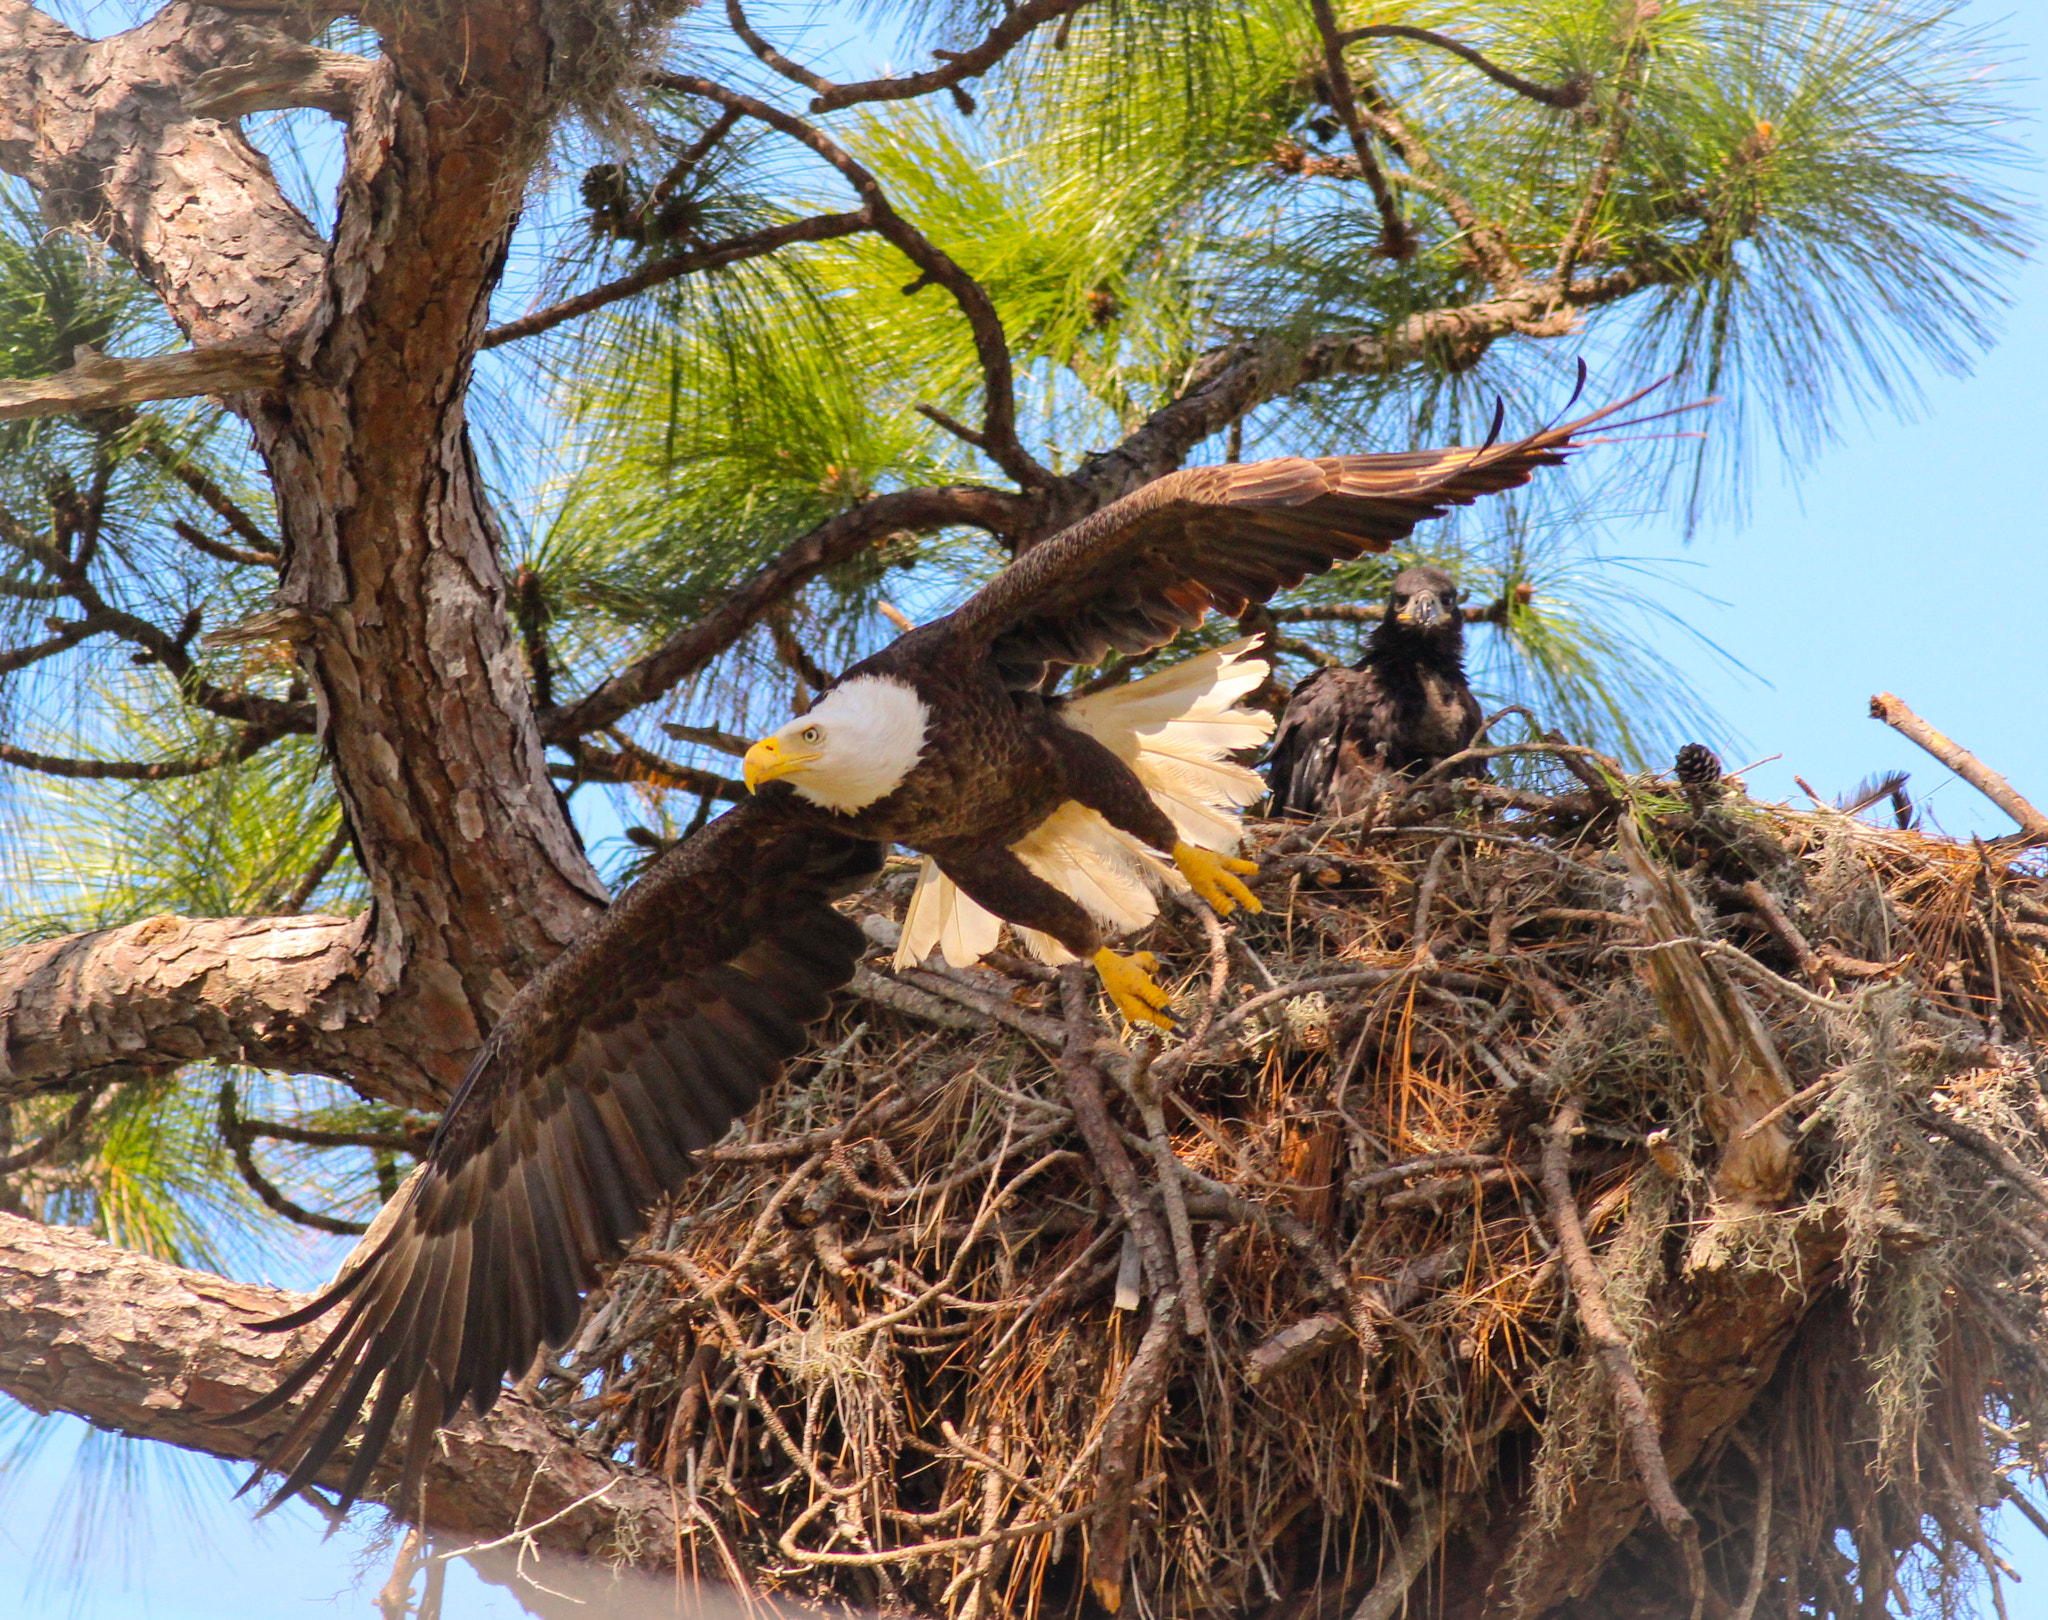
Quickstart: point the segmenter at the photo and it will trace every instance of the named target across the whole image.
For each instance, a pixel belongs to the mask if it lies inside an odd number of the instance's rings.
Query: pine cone
[[[1678,751],[1674,767],[1674,773],[1679,784],[1690,792],[1697,793],[1713,788],[1721,781],[1722,765],[1717,755],[1702,743],[1688,743]]]

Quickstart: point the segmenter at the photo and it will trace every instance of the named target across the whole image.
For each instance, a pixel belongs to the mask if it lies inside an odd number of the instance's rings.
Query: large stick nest
[[[853,903],[879,948],[819,1039],[594,1301],[581,1340],[538,1381],[592,1449],[666,1474],[678,1495],[683,1569],[794,1601],[957,1616],[1076,1613],[1106,1603],[1157,1616],[1414,1613],[1627,1615],[1882,1615],[1889,1596],[1963,1605],[1996,1559],[1981,1527],[2016,1467],[2034,1468],[2043,1397],[2048,889],[2012,852],[1633,778],[1578,750],[1516,752],[1539,786],[1404,787],[1363,816],[1312,828],[1253,823],[1264,915],[1168,914],[1148,942],[1176,980],[1188,1033],[1159,1047],[1105,1020],[1093,986],[1014,957],[964,972],[887,972],[907,871]]]

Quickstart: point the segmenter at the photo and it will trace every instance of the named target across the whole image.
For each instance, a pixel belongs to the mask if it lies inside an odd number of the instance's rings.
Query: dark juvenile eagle
[[[1456,582],[1438,568],[1419,566],[1402,570],[1394,579],[1384,616],[1371,635],[1365,655],[1354,667],[1318,670],[1294,688],[1269,760],[1270,814],[1315,817],[1346,814],[1363,806],[1383,771],[1414,775],[1467,747],[1483,719],[1463,670],[1463,616]]]
[[[1167,1001],[1139,958],[1110,950],[1102,918],[1015,849],[1057,818],[1094,816],[1220,910],[1256,903],[1238,876],[1253,869],[1187,837],[1129,761],[1143,749],[1117,737],[1136,724],[1045,695],[1050,673],[1159,647],[1212,611],[1233,616],[1339,561],[1382,550],[1449,508],[1523,483],[1621,405],[1508,445],[1203,467],[1167,475],[1028,550],[953,614],[905,634],[746,755],[749,799],[661,857],[594,926],[519,992],[482,1047],[423,1160],[324,1293],[267,1327],[288,1330],[336,1313],[320,1344],[240,1419],[258,1419],[315,1387],[263,1458],[289,1494],[319,1474],[369,1406],[341,1497],[359,1495],[411,1397],[401,1496],[412,1503],[437,1430],[467,1398],[481,1414],[545,1344],[564,1344],[599,1270],[644,1229],[647,1209],[691,1174],[692,1158],[754,1104],[855,969],[864,936],[832,903],[870,880],[892,843],[923,851],[966,901],[1095,965],[1116,1005],[1131,1019],[1162,1022]],[[1222,682],[1244,675],[1227,652],[1209,656]]]

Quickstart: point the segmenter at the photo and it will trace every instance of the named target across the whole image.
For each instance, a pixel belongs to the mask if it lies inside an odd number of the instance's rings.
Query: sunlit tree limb
[[[152,401],[234,393],[277,386],[284,376],[284,357],[275,350],[221,346],[162,356],[126,359],[82,351],[74,366],[63,372],[22,382],[0,382],[0,420],[82,412]]]
[[[489,330],[478,345],[485,349],[530,337],[681,276],[700,272],[768,254],[795,243],[822,241],[871,228],[869,212],[865,209],[805,218],[726,241],[653,260],[629,274]]]
[[[437,1083],[396,1023],[403,1024],[405,999],[383,993],[361,973],[367,920],[314,914],[287,918],[200,918],[161,916],[133,924],[16,946],[0,953],[0,1095],[15,1097],[75,1088],[108,1071],[163,1071],[200,1060],[337,1076],[371,1095],[416,1105],[434,1099]],[[414,1036],[432,1027],[415,1021]]]
[[[37,1410],[70,1412],[107,1429],[239,1462],[251,1462],[293,1415],[289,1407],[261,1425],[222,1424],[216,1419],[268,1392],[303,1344],[290,1335],[254,1333],[244,1324],[293,1309],[304,1297],[181,1268],[98,1240],[83,1232],[0,1214],[0,1390]],[[447,1430],[427,1476],[426,1507],[437,1530],[487,1538],[532,1525],[536,1544],[589,1554],[612,1548],[640,1563],[669,1566],[675,1541],[671,1488],[656,1475],[623,1469],[569,1445],[518,1395],[506,1395],[487,1419],[461,1418]],[[333,1483],[347,1471],[336,1463]]]

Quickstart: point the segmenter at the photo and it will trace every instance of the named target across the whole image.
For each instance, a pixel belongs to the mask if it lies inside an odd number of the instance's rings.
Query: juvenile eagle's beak
[[[818,751],[793,751],[786,749],[779,738],[772,735],[757,742],[748,750],[743,760],[743,777],[749,792],[757,792],[761,785],[793,773],[821,756]]]
[[[1426,629],[1438,622],[1443,616],[1440,605],[1433,595],[1421,595],[1414,598],[1397,616],[1399,622]]]

